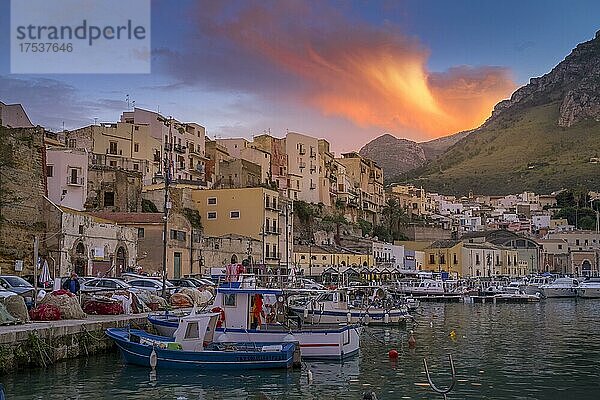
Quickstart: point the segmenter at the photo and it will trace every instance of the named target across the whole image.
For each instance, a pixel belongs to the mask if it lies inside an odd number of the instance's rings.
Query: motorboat
[[[592,277],[580,283],[577,289],[577,295],[582,298],[600,298],[600,277]]]
[[[577,295],[579,283],[577,279],[571,278],[558,278],[551,283],[542,285],[539,288],[543,296],[547,298],[555,298],[576,297]]]
[[[383,287],[373,286],[355,286],[348,288],[344,288],[322,293],[302,304],[290,305],[288,309],[308,324],[330,324],[341,323],[383,325],[392,325],[400,323],[412,318],[408,311],[408,307],[395,299]]]
[[[253,342],[269,342],[298,341],[302,359],[326,359],[341,360],[357,354],[359,349],[361,327],[355,324],[339,323],[312,325],[303,324],[301,317],[291,318],[287,315],[287,309],[283,290],[258,288],[247,285],[240,285],[238,281],[224,284],[217,288],[212,310],[220,315],[215,332],[216,341]],[[177,329],[182,318],[162,313],[153,315],[148,319],[157,331],[167,335]]]
[[[523,290],[525,294],[535,295],[537,293],[541,293],[540,286],[550,284],[554,280],[554,276],[546,276],[543,275],[539,276],[535,276],[530,278],[527,282]]]
[[[297,344],[293,339],[286,342],[233,342],[215,341],[215,328],[221,313],[195,313],[181,318],[173,337],[169,337],[153,335],[141,330],[132,330],[125,328],[109,328],[106,333],[117,345],[124,359],[128,363],[160,369],[196,369],[200,370],[219,369],[240,370],[278,368],[287,368],[292,367]]]

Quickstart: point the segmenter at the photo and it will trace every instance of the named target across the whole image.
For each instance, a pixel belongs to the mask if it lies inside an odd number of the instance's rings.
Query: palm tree
[[[404,209],[400,205],[397,199],[393,197],[391,197],[386,201],[386,205],[382,208],[382,220],[384,226],[395,240],[401,237],[401,228],[405,226],[408,222],[408,217]]]

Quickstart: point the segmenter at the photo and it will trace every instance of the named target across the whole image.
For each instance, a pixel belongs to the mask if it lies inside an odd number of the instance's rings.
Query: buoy
[[[451,330],[449,335],[452,340],[456,340],[456,336],[457,336],[455,331],[453,330]]]
[[[390,359],[394,359],[398,358],[398,351],[394,349],[390,349],[392,350],[389,350],[388,355]]]
[[[313,382],[313,374],[311,370],[309,369],[307,373],[307,380],[309,384]]]
[[[150,365],[152,369],[156,368],[157,364],[157,355],[154,348],[153,348],[149,358]]]
[[[304,311],[303,315],[305,319],[308,318],[309,313],[308,308],[305,308]]]
[[[389,324],[390,320],[389,315],[390,314],[386,313],[384,315],[384,322],[385,324]]]
[[[408,344],[409,348],[413,349],[416,348],[416,340],[413,334],[413,332],[411,329],[410,334],[408,341]]]

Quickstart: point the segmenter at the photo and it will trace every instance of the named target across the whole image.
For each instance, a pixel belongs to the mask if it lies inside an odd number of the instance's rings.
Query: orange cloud
[[[320,3],[290,2],[274,2],[269,5],[255,4],[231,15],[231,10],[216,10],[208,19],[203,9],[205,27],[213,34],[229,38],[235,44],[266,63],[286,72],[294,79],[298,80],[302,89],[294,93],[278,93],[279,96],[291,97],[320,110],[326,115],[342,116],[362,127],[373,127],[392,132],[419,131],[430,137],[441,136],[478,126],[490,115],[494,104],[510,95],[516,86],[506,68],[496,67],[456,67],[441,73],[431,73],[426,66],[429,53],[418,41],[390,26],[376,27],[353,21]]]

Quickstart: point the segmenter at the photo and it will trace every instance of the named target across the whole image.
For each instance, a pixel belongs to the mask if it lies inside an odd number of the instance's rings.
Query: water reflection
[[[366,390],[375,390],[379,399],[437,399],[426,383],[422,360],[426,356],[434,383],[444,387],[451,383],[447,354],[454,356],[458,382],[449,399],[562,399],[567,396],[572,399],[600,399],[600,341],[596,338],[600,320],[600,301],[547,300],[534,304],[425,304],[414,328],[417,347],[409,350],[407,343],[408,333],[403,329],[365,328],[360,356],[342,363],[312,362],[305,364],[302,371],[213,372],[200,374],[188,371],[158,371],[153,381],[149,369],[124,365],[115,352],[88,359],[79,359],[57,364],[46,369],[33,369],[2,377],[8,399],[110,399],[117,398],[140,399],[307,399],[359,399]],[[391,349],[397,349],[399,358],[391,361],[387,353]],[[306,367],[313,372],[313,383],[307,383]]]

